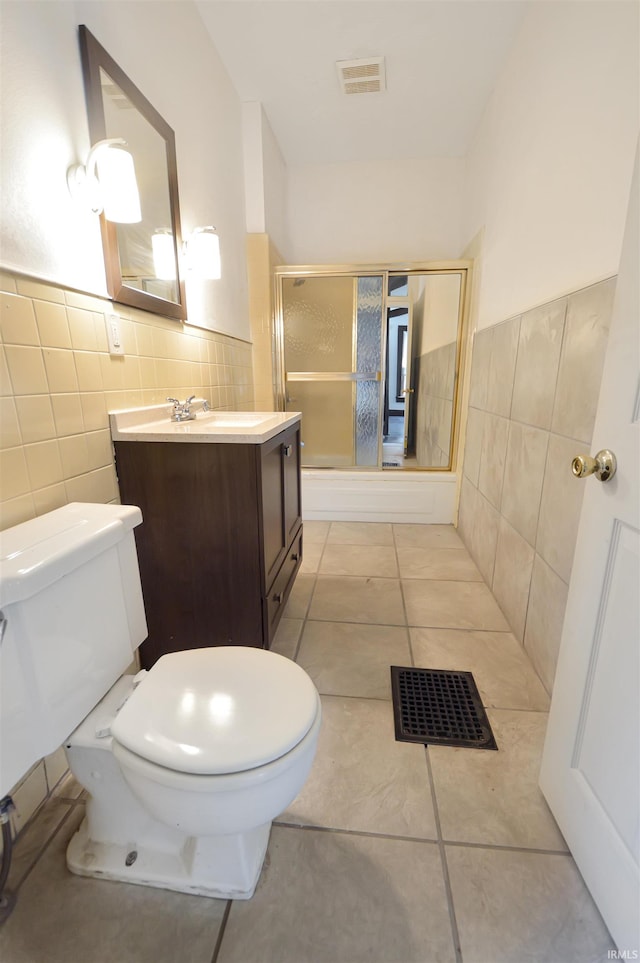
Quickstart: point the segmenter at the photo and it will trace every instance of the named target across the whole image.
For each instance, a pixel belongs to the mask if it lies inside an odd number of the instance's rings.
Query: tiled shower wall
[[[118,498],[107,413],[111,409],[164,402],[168,395],[183,398],[191,394],[206,398],[214,408],[253,409],[252,345],[232,338],[20,276],[0,272],[0,530],[73,501],[109,502]],[[55,784],[67,766],[61,750],[33,769],[13,795],[18,810],[13,819],[14,829],[19,829]],[[120,315],[125,356],[112,358],[108,353],[104,315],[106,309]]]
[[[457,342],[453,341],[423,355],[418,360],[418,386],[419,408],[416,414],[416,448],[417,462],[419,466],[445,467],[449,465],[453,416],[455,373]]]
[[[570,466],[575,454],[589,454],[616,283],[614,277],[477,333],[474,341],[458,529],[517,637],[523,644],[548,691],[552,690],[582,501],[587,481],[574,479]]]

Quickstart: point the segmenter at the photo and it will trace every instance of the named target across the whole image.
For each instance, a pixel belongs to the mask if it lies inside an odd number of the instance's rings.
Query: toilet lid
[[[310,729],[317,714],[319,698],[315,686],[304,670],[287,658],[266,650],[240,646],[228,646],[188,650],[163,656],[143,678],[110,725],[113,738],[127,749],[156,764],[180,772],[211,775],[248,770],[268,763],[282,756],[298,744]]]

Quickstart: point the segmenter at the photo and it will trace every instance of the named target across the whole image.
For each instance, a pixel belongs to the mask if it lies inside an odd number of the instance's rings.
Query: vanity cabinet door
[[[233,644],[264,645],[258,522],[259,490],[257,486],[256,454],[254,445],[116,442],[116,463],[122,504],[134,504],[142,509],[143,523],[135,533],[149,635],[140,650],[142,668],[150,668],[162,654],[203,646]]]
[[[291,543],[301,523],[301,486],[300,482],[301,470],[300,426],[298,425],[286,432],[287,437],[283,442],[283,478],[284,500],[284,519],[287,545]]]
[[[300,524],[299,445],[299,432],[296,427],[281,433],[263,444],[261,450],[262,529],[266,590],[270,588],[283,563],[287,551]]]

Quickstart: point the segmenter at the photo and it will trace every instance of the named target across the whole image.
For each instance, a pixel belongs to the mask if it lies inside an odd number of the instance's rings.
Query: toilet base
[[[75,875],[114,880],[214,898],[247,900],[253,896],[262,869],[270,834],[271,822],[245,833],[226,836],[198,837],[185,837],[181,846],[158,849],[147,846],[122,845],[111,842],[98,842],[90,838],[86,817],[71,840],[67,850],[67,866]],[[137,853],[134,861],[126,865],[132,851]]]

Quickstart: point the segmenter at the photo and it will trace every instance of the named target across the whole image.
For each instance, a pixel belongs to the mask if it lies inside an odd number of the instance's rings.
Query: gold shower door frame
[[[380,369],[374,374],[381,387],[378,400],[378,450],[377,465],[359,466],[321,466],[325,467],[346,468],[353,471],[382,470],[384,395],[382,388],[386,380],[386,353],[384,349],[387,323],[387,300],[390,275],[460,274],[461,280],[457,335],[453,411],[449,463],[444,466],[422,467],[407,466],[402,470],[415,471],[451,471],[455,467],[461,400],[461,373],[463,369],[464,336],[467,330],[470,305],[472,260],[456,260],[450,261],[416,262],[405,264],[282,265],[275,268],[274,275],[275,290],[274,345],[275,394],[277,410],[287,411],[287,393],[288,373],[285,367],[284,313],[283,280],[289,278],[351,277],[354,281],[354,301],[352,331],[352,372],[294,372],[297,381],[352,381],[352,411],[355,412],[356,385],[358,380],[372,380],[369,373],[362,375],[355,372],[355,358],[357,279],[363,277],[382,276],[381,343],[382,347]],[[355,421],[354,417],[354,451],[355,455]]]

